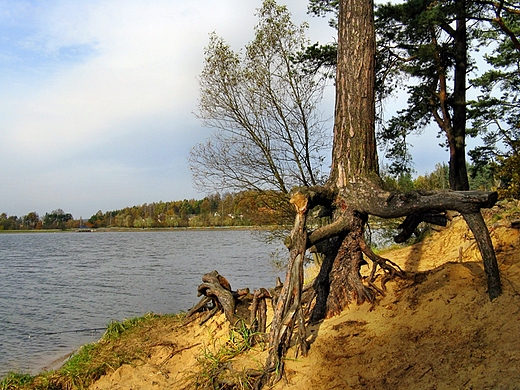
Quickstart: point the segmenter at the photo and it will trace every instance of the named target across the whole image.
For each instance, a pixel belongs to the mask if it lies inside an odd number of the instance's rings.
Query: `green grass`
[[[137,327],[142,324],[143,324],[152,319],[161,317],[153,313],[148,313],[143,316],[124,320],[120,322],[116,321],[111,321],[108,325],[106,330],[102,338],[103,341],[115,340],[122,336],[127,330]]]
[[[10,372],[1,380],[0,385],[0,390],[14,390],[19,388],[22,386],[28,385],[32,383],[34,378],[29,374],[25,374]]]
[[[84,345],[58,370],[45,372],[35,376],[18,373],[9,373],[0,380],[0,390],[85,390],[91,384],[105,374],[115,370],[124,364],[130,364],[143,358],[157,340],[155,329],[171,328],[181,323],[184,314],[162,316],[151,313],[144,316],[124,320],[120,322],[114,321],[108,324],[106,332],[98,342]]]
[[[512,201],[503,200],[497,203],[497,207],[495,207],[493,215],[491,217],[491,223],[495,223],[502,220],[507,219],[512,220],[520,218],[520,200]]]

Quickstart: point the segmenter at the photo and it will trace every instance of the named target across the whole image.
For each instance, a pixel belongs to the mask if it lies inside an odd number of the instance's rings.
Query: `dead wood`
[[[253,338],[253,342],[256,343],[266,341],[265,336],[267,320],[267,309],[266,298],[271,298],[270,293],[264,288],[262,288],[254,291],[253,298],[251,305],[250,314],[250,328],[254,335]]]
[[[231,287],[228,281],[215,270],[202,276],[203,283],[198,287],[198,295],[204,295],[212,299],[215,305],[222,309],[228,321],[234,326],[235,320],[235,299],[231,291]]]
[[[215,270],[202,276],[203,283],[198,286],[198,296],[203,295],[200,301],[188,311],[183,324],[188,324],[197,318],[201,318],[199,324],[202,325],[220,311],[223,311],[231,326],[235,326],[238,320],[245,324],[249,321],[250,329],[253,334],[253,343],[265,341],[265,336],[267,320],[267,305],[266,300],[271,299],[271,295],[267,289],[263,288],[256,290],[251,294],[249,288],[240,289],[233,291],[230,284],[226,278],[221,275]],[[251,308],[248,307],[251,301]]]
[[[189,318],[193,316],[193,314],[206,310],[208,310],[208,305],[213,301],[211,297],[208,297],[204,296],[200,301],[189,310],[185,318]]]
[[[289,263],[285,281],[275,307],[275,311],[269,336],[269,353],[263,375],[256,381],[256,387],[260,388],[267,384],[272,384],[279,380],[283,369],[283,358],[290,345],[293,329],[297,327],[297,342],[304,356],[307,354],[308,346],[306,338],[305,320],[301,303],[301,297],[303,286],[303,265],[307,242],[306,220],[309,209],[309,198],[303,194],[298,192],[292,196],[291,201],[296,210],[295,224],[291,234]]]

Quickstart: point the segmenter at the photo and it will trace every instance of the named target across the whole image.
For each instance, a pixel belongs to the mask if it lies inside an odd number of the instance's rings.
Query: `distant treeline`
[[[60,209],[45,214],[42,218],[35,212],[31,212],[21,217],[9,216],[5,213],[0,214],[0,230],[38,230],[49,229],[114,228],[164,228],[187,227],[238,226],[263,226],[278,223],[283,219],[279,209],[276,204],[280,199],[280,195],[272,192],[243,192],[238,194],[212,195],[199,200],[195,199],[165,202],[161,201],[152,203],[127,207],[123,209],[104,212],[100,210],[88,219],[74,219],[72,215]]]
[[[42,219],[36,212],[31,212],[21,217],[13,216],[9,216],[5,213],[0,214],[0,230],[30,230],[53,229],[61,229],[63,230],[68,228],[74,224],[73,216],[69,213],[65,213],[62,209],[58,209],[46,214]]]
[[[270,225],[279,221],[279,213],[270,206],[274,193],[243,192],[238,194],[212,195],[199,200],[192,199],[179,201],[163,202],[163,201],[129,207],[119,210],[103,212],[99,211],[88,220],[86,224],[94,228],[110,227],[133,228],[158,228],[191,227],[234,226],[255,226]]]
[[[101,228],[157,228],[235,226],[258,226],[291,224],[293,215],[286,196],[272,191],[262,192],[246,191],[234,194],[212,195],[199,200],[192,199],[166,202],[162,201],[129,207],[123,209],[104,212],[100,210],[88,219],[74,219],[72,215],[60,209],[45,214],[42,219],[35,211],[21,217],[9,216],[5,213],[0,214],[0,230],[23,230]],[[403,191],[418,189],[432,190],[449,188],[448,177],[448,165],[438,164],[434,172],[414,179],[409,173],[396,178],[389,175],[382,175],[387,187]],[[470,178],[471,189],[491,190],[496,188],[499,183],[495,183],[491,174],[483,173]]]

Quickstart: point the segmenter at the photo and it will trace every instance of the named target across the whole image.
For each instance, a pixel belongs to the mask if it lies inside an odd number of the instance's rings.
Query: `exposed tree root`
[[[266,298],[271,298],[270,293],[264,288],[262,288],[254,291],[253,298],[250,311],[250,328],[254,335],[253,339],[255,343],[266,341],[265,332],[266,334],[267,318],[267,307]]]
[[[401,231],[398,235],[393,238],[396,243],[402,243],[406,241],[416,230],[419,224],[424,221],[424,222],[441,226],[446,226],[447,222],[447,217],[445,212],[418,212],[408,215],[399,227]]]
[[[472,212],[463,212],[462,214],[465,220],[476,239],[482,258],[485,272],[487,277],[488,293],[491,300],[499,296],[502,292],[499,271],[495,253],[490,235],[480,211]]]
[[[190,308],[183,323],[186,324],[200,317],[200,324],[204,323],[219,312],[223,311],[231,326],[235,326],[237,321],[242,321],[247,324],[249,322],[252,331],[259,334],[254,338],[258,341],[262,340],[266,331],[267,315],[267,305],[266,300],[271,298],[270,293],[264,288],[255,291],[251,295],[248,288],[232,291],[229,282],[215,270],[202,276],[203,283],[198,287],[198,294],[203,296],[199,302],[191,309]],[[252,310],[247,309],[251,302]]]
[[[402,279],[405,275],[401,268],[396,264],[390,260],[382,257],[374,253],[370,247],[368,246],[362,237],[358,242],[358,244],[363,253],[373,262],[373,265],[370,276],[368,281],[373,288],[376,288],[373,284],[376,278],[377,265],[383,270],[385,274],[381,281],[381,288],[380,293],[384,296],[383,292],[386,291],[386,283],[396,277],[401,277]]]
[[[446,218],[445,209],[457,210],[463,215],[475,237],[482,255],[488,283],[488,292],[491,300],[501,294],[501,288],[498,267],[488,230],[480,213],[480,208],[492,206],[496,200],[495,193],[465,192],[388,194],[371,186],[364,188],[357,186],[359,193],[355,198],[345,192],[335,193],[324,187],[305,189],[293,194],[291,201],[296,210],[295,222],[290,236],[285,240],[290,253],[285,283],[278,282],[271,294],[265,289],[259,289],[250,294],[248,289],[232,291],[229,282],[215,271],[204,275],[197,292],[204,298],[187,313],[186,321],[192,321],[196,313],[207,312],[202,321],[206,321],[219,311],[223,311],[233,327],[238,318],[249,323],[252,331],[257,334],[255,341],[265,340],[267,306],[265,299],[272,297],[274,315],[269,336],[269,352],[263,372],[256,382],[256,389],[273,384],[281,378],[284,364],[283,360],[290,346],[294,344],[296,353],[307,354],[309,346],[307,339],[306,322],[315,323],[339,313],[350,303],[375,302],[377,295],[385,295],[387,281],[399,277],[404,277],[405,273],[397,264],[374,253],[364,240],[364,228],[370,214],[386,218],[407,216],[401,227],[404,231],[395,238],[399,241],[409,237],[422,220],[444,225]],[[303,267],[306,250],[313,246],[322,256],[320,271],[311,287],[303,288]],[[306,224],[308,211],[318,205],[332,212],[333,222],[308,233]],[[364,279],[360,273],[360,267],[366,263],[364,256],[373,263],[370,275]],[[251,302],[251,309],[246,316],[237,314],[237,306],[245,301]],[[378,267],[383,271],[379,287],[376,283]]]
[[[374,253],[364,240],[364,227],[369,214],[387,218],[407,216],[401,227],[404,231],[396,237],[397,241],[408,239],[422,221],[443,225],[447,222],[445,210],[455,210],[461,212],[477,239],[488,278],[488,292],[491,299],[499,295],[501,290],[497,264],[488,230],[480,213],[480,208],[491,207],[496,201],[496,193],[472,192],[459,192],[431,193],[417,192],[404,194],[386,193],[369,184],[365,187],[356,186],[356,191],[336,194],[325,188],[305,189],[294,194],[291,201],[297,209],[294,227],[286,243],[290,250],[289,264],[285,283],[277,301],[269,339],[269,354],[262,375],[256,383],[256,390],[280,380],[283,370],[283,359],[290,345],[293,331],[297,330],[295,345],[305,356],[308,348],[305,320],[310,312],[310,322],[315,323],[339,313],[351,302],[374,302],[378,294],[384,295],[387,282],[396,277],[404,277],[405,273],[397,264]],[[313,284],[313,290],[303,301],[303,260],[306,249],[312,246],[323,255],[320,271]],[[334,212],[333,222],[308,234],[305,224],[308,211],[319,204]],[[359,271],[364,262],[363,254],[372,261],[373,265],[370,275],[364,283]],[[375,286],[377,266],[382,270],[381,287]],[[305,301],[307,310],[301,309]],[[315,302],[311,309],[313,298]]]
[[[215,270],[209,273],[205,274],[202,278],[203,283],[198,288],[198,296],[203,295],[211,298],[215,306],[219,307],[224,313],[227,319],[231,324],[235,324],[235,300],[231,291],[231,287],[228,281]]]
[[[269,353],[262,376],[256,381],[256,388],[272,384],[279,380],[283,369],[283,358],[290,345],[293,329],[297,326],[297,341],[303,355],[306,356],[308,349],[308,344],[306,338],[305,320],[301,303],[301,296],[303,289],[303,266],[304,258],[307,247],[307,240],[306,219],[310,204],[308,197],[302,194],[295,194],[291,199],[291,203],[296,207],[296,217],[290,240],[285,241],[290,250],[288,269],[286,279],[276,304],[274,316],[269,337]]]

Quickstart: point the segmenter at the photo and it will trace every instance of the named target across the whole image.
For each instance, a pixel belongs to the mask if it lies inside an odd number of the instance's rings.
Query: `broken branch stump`
[[[198,293],[212,299],[215,304],[223,310],[227,320],[234,326],[235,320],[235,299],[231,291],[231,287],[228,281],[215,270],[202,276],[203,283],[198,287]]]

